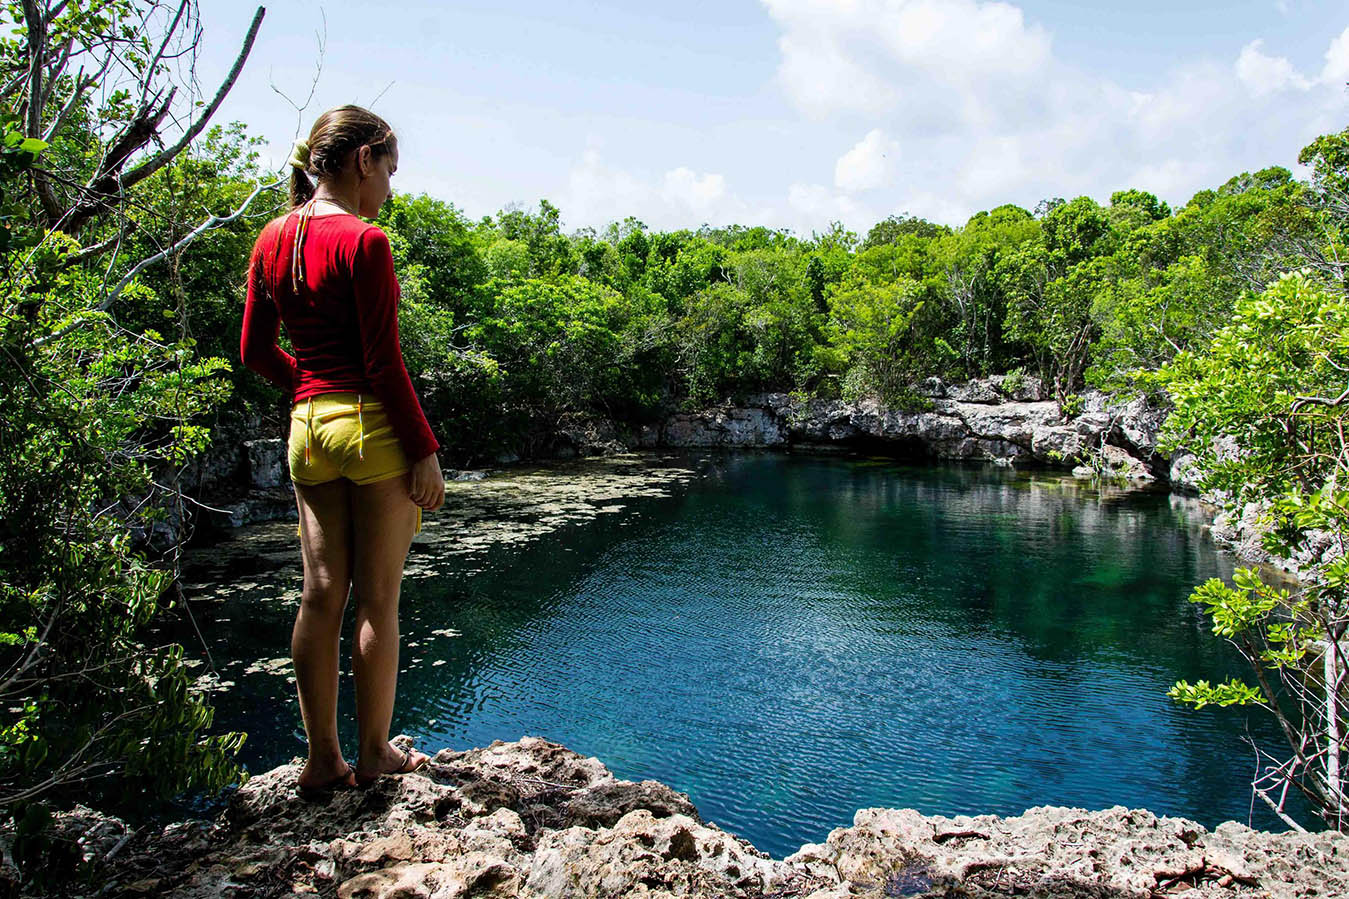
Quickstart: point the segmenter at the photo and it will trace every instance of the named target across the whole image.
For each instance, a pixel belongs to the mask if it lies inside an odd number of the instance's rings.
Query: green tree
[[[1008,337],[1029,346],[1042,375],[1053,383],[1055,394],[1061,400],[1076,390],[1087,365],[1098,328],[1092,312],[1105,270],[1101,259],[1114,251],[1116,235],[1106,211],[1088,197],[1083,197],[1055,206],[1041,219],[1042,240],[1024,246],[999,261],[997,274],[1007,298],[1006,330]]]
[[[479,313],[483,300],[482,295],[488,275],[488,267],[479,246],[479,239],[463,214],[453,205],[422,194],[412,197],[396,195],[382,208],[378,222],[390,236],[400,279],[418,278],[421,282],[426,300],[450,310],[458,320]]]
[[[902,278],[892,282],[879,284],[862,279],[849,280],[838,286],[830,298],[831,318],[828,326],[831,340],[827,358],[832,369],[843,372],[844,398],[853,399],[871,395],[889,403],[908,406],[913,400],[909,385],[924,372],[921,353],[915,353],[914,319],[923,308],[923,287],[912,279]]]
[[[892,215],[873,226],[858,249],[864,250],[899,242],[901,238],[911,235],[927,241],[951,233],[951,229],[912,215],[896,216]]]
[[[1349,129],[1340,132],[1319,137],[1300,152],[1298,162],[1312,168],[1307,202],[1321,227],[1313,233],[1295,232],[1296,249],[1308,264],[1343,286],[1349,273]]]
[[[920,266],[908,265],[905,270],[910,277],[923,278],[934,285],[934,293],[947,308],[949,325],[943,338],[954,349],[959,364],[954,374],[963,377],[985,375],[1015,364],[1003,332],[1007,304],[1005,286],[997,276],[998,266],[1002,259],[1022,247],[1039,240],[1040,226],[1025,209],[1012,205],[1004,205],[972,217],[963,228],[932,241],[924,250],[930,261]],[[871,252],[859,254],[859,262]]]
[[[0,43],[0,135],[0,217],[0,345],[7,360],[0,373],[7,408],[0,427],[0,702],[8,710],[0,730],[0,806],[19,820],[21,832],[43,819],[42,802],[80,796],[117,774],[156,795],[219,788],[241,776],[233,759],[243,735],[211,735],[211,711],[179,647],[152,641],[145,625],[181,604],[174,577],[177,543],[186,518],[178,478],[210,436],[204,420],[230,394],[224,361],[199,352],[181,296],[161,274],[178,268],[189,245],[221,247],[238,238],[223,229],[240,220],[269,186],[225,181],[219,192],[197,190],[194,179],[219,175],[189,154],[247,58],[263,16],[259,9],[234,66],[210,101],[192,106],[174,91],[175,64],[198,40],[191,3],[169,9],[130,0],[75,4],[25,1],[4,6],[18,37]],[[136,220],[142,201],[180,214]],[[214,212],[205,218],[194,204],[186,221],[178,197],[205,201]],[[246,152],[247,142],[217,134],[206,139]],[[171,115],[179,123],[171,133],[160,127]]]
[[[1191,600],[1206,607],[1216,634],[1230,640],[1250,662],[1257,683],[1177,683],[1171,694],[1176,700],[1197,706],[1256,703],[1275,717],[1285,740],[1281,748],[1258,747],[1261,765],[1253,784],[1256,793],[1294,827],[1283,798],[1290,787],[1303,795],[1329,826],[1343,829],[1349,820],[1344,764],[1349,758],[1349,669],[1345,631],[1349,624],[1349,557],[1337,552],[1325,558],[1313,548],[1325,534],[1342,550],[1349,535],[1349,445],[1345,440],[1349,393],[1344,372],[1349,369],[1349,302],[1343,292],[1329,290],[1305,272],[1285,275],[1260,294],[1238,300],[1230,320],[1202,351],[1179,353],[1160,375],[1175,405],[1166,427],[1166,447],[1196,453],[1204,489],[1227,497],[1226,506],[1236,513],[1254,503],[1270,526],[1265,546],[1282,557],[1318,558],[1295,589],[1267,583],[1255,569],[1239,569],[1230,586],[1215,578],[1196,590]]]

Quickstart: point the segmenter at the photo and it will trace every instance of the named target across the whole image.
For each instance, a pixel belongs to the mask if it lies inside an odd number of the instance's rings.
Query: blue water
[[[778,857],[850,823],[855,809],[872,806],[912,807],[928,814],[1017,814],[1034,805],[1134,806],[1214,824],[1231,818],[1281,830],[1261,808],[1250,818],[1252,755],[1243,734],[1274,744],[1277,735],[1257,710],[1186,710],[1164,695],[1178,678],[1222,678],[1243,668],[1186,597],[1205,578],[1230,574],[1231,562],[1201,533],[1193,506],[1160,493],[1103,492],[1057,478],[990,469],[907,467],[888,462],[791,456],[747,455],[704,458],[700,476],[667,497],[634,500],[622,511],[475,557],[435,559],[434,575],[404,582],[404,657],[394,730],[414,734],[423,748],[464,748],[537,734],[599,758],[621,778],[660,780],[688,793],[704,816]],[[216,699],[219,725],[249,731],[244,759],[256,771],[304,751],[292,685],[273,672],[241,673],[244,661],[287,655],[293,604],[224,598],[207,629],[217,661],[235,685]],[[343,676],[344,735],[354,745],[348,678]],[[275,574],[278,590],[294,587],[295,571]]]

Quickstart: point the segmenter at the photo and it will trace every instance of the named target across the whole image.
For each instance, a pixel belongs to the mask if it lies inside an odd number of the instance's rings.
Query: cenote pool
[[[414,545],[403,597],[403,670],[394,726],[431,752],[539,735],[600,759],[620,778],[660,780],[687,792],[705,817],[778,857],[825,836],[864,806],[912,807],[928,814],[1016,814],[1034,805],[1139,806],[1200,821],[1251,820],[1249,734],[1273,744],[1276,736],[1257,710],[1190,711],[1173,705],[1164,693],[1177,678],[1221,678],[1243,669],[1186,598],[1195,583],[1230,573],[1232,563],[1202,533],[1196,504],[1164,493],[1103,490],[1060,477],[987,468],[911,467],[881,460],[752,454],[630,457],[532,470],[451,486],[447,504]],[[304,752],[287,655],[300,578],[293,524],[277,522],[192,551],[185,578],[218,673],[217,724],[250,734],[243,755],[251,770],[264,770]],[[344,742],[354,748],[350,678],[343,675]],[[1283,829],[1258,807],[1255,826]]]

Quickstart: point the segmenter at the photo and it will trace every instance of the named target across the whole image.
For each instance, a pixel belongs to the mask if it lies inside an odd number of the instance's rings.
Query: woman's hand
[[[411,500],[425,511],[435,511],[443,505],[445,490],[444,478],[439,465],[437,456],[434,452],[411,465],[410,474],[410,486],[409,493]]]

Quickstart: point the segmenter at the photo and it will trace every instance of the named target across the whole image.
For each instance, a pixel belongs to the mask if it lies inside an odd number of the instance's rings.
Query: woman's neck
[[[359,183],[354,183],[349,185],[332,183],[327,181],[318,183],[312,199],[317,202],[325,202],[335,206],[352,215],[359,215]]]

